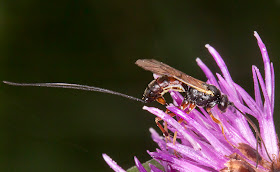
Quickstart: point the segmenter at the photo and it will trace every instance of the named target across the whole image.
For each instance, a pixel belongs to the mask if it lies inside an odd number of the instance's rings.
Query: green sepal
[[[142,164],[143,166],[147,171],[148,172],[152,171],[151,170],[149,166],[149,164],[151,164],[158,168],[159,169],[163,171],[164,171],[164,169],[161,164],[159,164],[156,160],[152,159]],[[136,166],[134,166],[130,168],[126,171],[129,172],[139,172],[139,171]]]

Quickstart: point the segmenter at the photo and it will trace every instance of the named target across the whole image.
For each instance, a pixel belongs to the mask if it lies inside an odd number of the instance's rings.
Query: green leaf
[[[147,171],[150,172],[151,170],[149,166],[149,164],[152,164],[159,169],[163,171],[164,171],[164,168],[160,165],[162,164],[159,164],[156,160],[152,159],[142,164]],[[129,172],[139,172],[139,171],[136,166],[130,168],[126,171]]]

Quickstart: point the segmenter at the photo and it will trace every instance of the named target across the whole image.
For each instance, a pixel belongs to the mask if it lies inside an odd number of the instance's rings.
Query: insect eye
[[[220,101],[218,105],[219,110],[222,110],[220,111],[225,112],[227,109],[229,103],[228,98],[226,95],[222,95],[220,99]]]

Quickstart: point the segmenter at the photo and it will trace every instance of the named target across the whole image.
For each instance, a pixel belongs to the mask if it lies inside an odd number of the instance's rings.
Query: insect
[[[211,109],[217,104],[219,109],[223,112],[225,112],[228,106],[234,104],[229,101],[227,95],[222,95],[219,89],[213,85],[207,84],[204,82],[194,78],[161,62],[157,61],[153,59],[140,59],[136,61],[136,64],[144,69],[152,72],[156,74],[160,75],[160,77],[150,82],[144,93],[143,97],[144,101],[148,103],[156,100],[157,101],[162,104],[167,104],[163,96],[163,95],[170,90],[173,90],[186,93],[185,100],[183,103],[192,105],[190,110],[194,109],[197,106],[202,107],[206,107],[206,109]]]
[[[153,59],[140,59],[136,61],[136,65],[137,65],[144,69],[152,72],[156,74],[161,76],[150,82],[148,86],[144,92],[143,99],[136,98],[128,95],[106,89],[102,88],[84,85],[73,84],[65,83],[18,83],[3,81],[5,84],[17,86],[25,86],[48,87],[65,88],[99,92],[113,94],[144,103],[148,103],[156,101],[164,105],[167,104],[163,96],[166,93],[170,90],[181,92],[186,94],[183,102],[180,108],[187,111],[187,113],[191,112],[196,106],[204,107],[214,122],[215,122],[221,126],[222,132],[226,140],[233,146],[227,139],[224,133],[223,125],[218,119],[214,117],[211,111],[212,108],[217,105],[219,110],[224,113],[230,105],[237,110],[246,118],[248,122],[256,132],[257,144],[256,149],[258,153],[258,137],[263,144],[267,153],[266,147],[256,126],[247,115],[241,112],[233,103],[229,101],[227,96],[221,93],[219,89],[213,85],[208,84],[192,77],[163,63]],[[167,125],[164,129],[159,122],[162,119],[156,118],[155,120],[157,125],[166,137],[168,136]],[[173,142],[176,141],[176,133],[174,133]],[[179,123],[183,122],[182,120],[178,120]],[[170,114],[171,116],[175,116],[174,114]]]
[[[206,84],[205,82],[201,81],[190,76],[163,63],[153,59],[140,59],[136,61],[136,64],[144,69],[152,72],[161,76],[150,82],[148,86],[144,92],[143,100],[148,103],[154,101],[156,101],[164,105],[166,102],[163,96],[166,93],[170,90],[172,90],[185,93],[185,98],[180,107],[184,110],[188,107],[187,112],[188,113],[193,110],[196,106],[205,107],[207,111],[210,115],[213,120],[221,126],[224,135],[224,131],[221,122],[212,115],[211,110],[216,104],[222,112],[226,111],[228,106],[234,104],[229,101],[227,95],[222,95],[219,89],[213,85]],[[156,122],[159,127],[166,136],[168,131],[162,129],[163,128],[159,122],[162,119],[156,118]]]
[[[234,147],[227,139],[225,135],[222,123],[218,119],[214,117],[211,111],[212,108],[217,105],[219,110],[225,113],[229,106],[233,107],[241,113],[256,132],[256,137],[257,141],[256,150],[258,153],[258,142],[259,138],[263,144],[267,154],[270,159],[271,160],[266,147],[260,134],[256,126],[247,115],[241,112],[234,104],[234,103],[229,101],[227,95],[222,94],[220,90],[216,86],[208,84],[192,77],[168,65],[153,59],[140,59],[136,61],[137,66],[161,76],[150,82],[143,95],[143,100],[148,103],[154,101],[156,101],[164,105],[166,102],[163,96],[166,93],[170,90],[174,90],[176,91],[185,93],[185,97],[184,100],[180,106],[180,109],[187,110],[186,113],[190,113],[196,106],[206,108],[206,110],[214,122],[220,125],[223,134],[228,143]],[[162,119],[156,118],[155,122],[164,134],[168,136],[167,129],[166,125],[164,129],[159,122]],[[177,132],[174,132],[173,143],[175,143],[176,139]],[[182,120],[178,120],[179,123],[183,122]],[[174,116],[174,113],[169,115]]]

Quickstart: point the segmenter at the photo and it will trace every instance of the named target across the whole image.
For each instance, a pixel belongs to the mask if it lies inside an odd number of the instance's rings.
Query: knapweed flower
[[[154,129],[150,129],[153,140],[158,144],[159,148],[154,152],[147,151],[152,158],[160,163],[165,171],[171,172],[178,171],[192,171],[196,172],[213,171],[256,171],[260,172],[265,171],[280,171],[279,143],[273,120],[275,85],[273,64],[271,63],[265,46],[258,34],[254,32],[256,38],[261,52],[264,64],[265,75],[264,80],[257,66],[252,66],[254,90],[255,94],[253,98],[240,86],[233,81],[223,60],[217,51],[208,44],[206,47],[214,59],[221,70],[222,74],[217,74],[217,79],[207,66],[199,59],[196,60],[199,66],[205,74],[208,80],[206,83],[214,85],[221,90],[238,109],[232,106],[228,107],[227,111],[223,113],[216,107],[212,108],[211,112],[221,122],[224,129],[225,137],[222,133],[221,126],[214,122],[203,108],[198,108],[193,110],[188,114],[179,108],[184,98],[180,93],[170,90],[170,94],[173,99],[173,103],[165,107],[177,117],[173,118],[158,108],[144,106],[143,109],[146,110],[160,118],[167,123],[170,134],[177,132],[176,144],[174,144],[158,134]],[[241,112],[248,114],[257,119],[260,130],[261,142],[257,140],[246,119]],[[102,155],[113,170],[120,172],[124,170],[105,154]],[[135,156],[135,162],[139,171],[146,172],[146,170]],[[150,164],[151,171],[158,172],[163,171]],[[179,119],[183,119],[183,123],[178,123]],[[257,143],[259,145],[257,154],[256,149]]]

